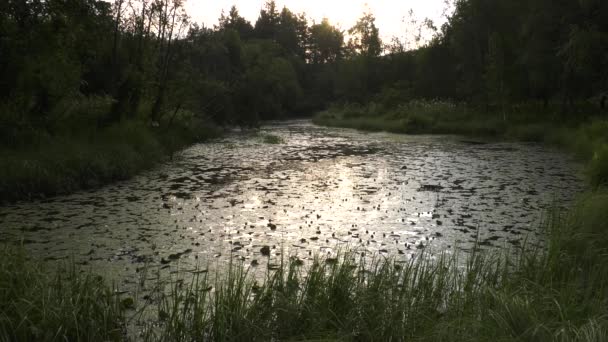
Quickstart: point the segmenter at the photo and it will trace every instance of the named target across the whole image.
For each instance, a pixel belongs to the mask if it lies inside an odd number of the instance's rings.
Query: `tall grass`
[[[479,251],[434,255],[425,252],[404,263],[380,256],[372,257],[346,251],[336,258],[318,258],[305,267],[300,260],[286,257],[276,270],[270,270],[262,279],[250,272],[248,267],[236,261],[219,274],[198,273],[191,279],[173,279],[149,297],[154,306],[155,315],[138,338],[148,341],[257,341],[280,340],[413,341],[606,341],[608,333],[608,193],[600,191],[586,195],[568,212],[551,212],[543,225],[547,238],[544,247],[524,247],[510,251]],[[124,312],[119,301],[100,279],[74,271],[50,275],[19,252],[4,248],[0,260],[0,340],[125,340]],[[135,302],[137,311],[151,304]]]
[[[73,267],[49,273],[41,264],[29,260],[22,250],[0,246],[0,341],[117,341],[123,338],[124,324],[122,311],[118,299],[100,277],[80,273]]]
[[[366,259],[355,253],[343,253],[338,259],[317,259],[307,268],[295,259],[286,260],[261,283],[241,265],[233,264],[223,277],[214,279],[202,274],[186,286],[176,284],[162,296],[158,307],[160,326],[147,336],[147,340],[199,341],[203,340],[226,341],[306,340],[419,341],[602,341],[608,338],[608,256],[607,252],[608,198],[607,193],[596,193],[582,199],[571,212],[551,214],[545,225],[548,238],[545,248],[526,248],[510,252],[474,252],[465,256],[443,254],[438,256],[422,254],[405,263],[382,257]]]
[[[534,141],[541,141],[547,126],[551,126],[564,121],[556,107],[545,108],[536,104],[524,104],[511,106],[504,111],[500,108],[472,106],[465,103],[453,103],[448,101],[434,100],[414,100],[397,104],[388,105],[372,102],[365,105],[353,104],[335,104],[327,110],[316,115],[312,121],[323,125],[354,128],[366,130],[379,130],[397,133],[420,134],[458,134],[485,137],[515,138],[519,140]]]
[[[189,144],[218,135],[218,130],[211,126],[189,121],[188,125],[179,122],[168,128],[153,128],[141,121],[125,121],[104,129],[83,134],[76,132],[72,135],[46,136],[40,137],[41,142],[14,148],[0,148],[0,202],[36,198],[72,192],[77,189],[94,187],[108,182],[125,179],[144,169],[148,168]]]
[[[395,133],[418,134],[454,134],[486,138],[534,142],[542,142],[562,147],[581,159],[587,166],[587,174],[591,185],[595,188],[608,185],[608,119],[588,115],[598,111],[585,105],[578,107],[577,112],[565,116],[558,107],[545,107],[539,104],[530,104],[512,105],[503,111],[499,108],[482,108],[442,101],[428,101],[418,100],[396,105],[388,106],[372,102],[366,105],[352,104],[335,105],[323,112],[319,113],[313,118],[313,122],[320,125],[351,128],[370,131],[383,131]]]

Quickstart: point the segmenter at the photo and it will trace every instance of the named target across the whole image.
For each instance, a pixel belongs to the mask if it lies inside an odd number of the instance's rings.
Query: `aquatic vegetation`
[[[163,300],[161,310],[169,318],[156,337],[173,340],[238,340],[299,339],[418,340],[427,341],[470,340],[599,341],[608,334],[608,321],[604,304],[606,297],[605,287],[608,282],[608,268],[603,247],[607,239],[596,240],[596,235],[606,230],[608,198],[605,193],[597,193],[581,199],[575,209],[567,213],[553,212],[544,226],[550,238],[545,248],[524,248],[513,254],[497,252],[473,252],[467,255],[442,255],[434,257],[423,252],[408,262],[398,263],[394,259],[377,256],[371,258],[348,252],[337,258],[316,260],[309,268],[301,267],[293,260],[286,260],[260,284],[240,266],[232,264],[228,273],[221,281],[213,283],[206,277],[196,279],[190,286],[176,287]]]
[[[576,121],[572,118],[563,117],[557,108],[544,108],[533,104],[523,105],[512,105],[509,111],[503,115],[498,111],[488,113],[485,109],[463,105],[452,104],[440,101],[422,101],[418,100],[388,108],[372,103],[364,106],[358,105],[335,105],[323,112],[318,113],[313,119],[315,124],[333,127],[343,127],[369,131],[381,131],[411,134],[453,134],[496,139],[507,139],[519,141],[540,142],[558,146],[571,152],[587,164],[587,174],[593,186],[605,185],[608,172],[606,153],[608,142],[608,120],[596,117],[586,121]]]
[[[261,279],[250,272],[249,265],[234,261],[220,274],[197,272],[190,278],[172,279],[159,287],[146,304],[137,300],[128,303],[132,309],[154,308],[153,320],[140,322],[146,327],[138,338],[149,341],[308,339],[359,340],[410,340],[433,341],[461,340],[600,341],[608,336],[608,318],[605,306],[608,265],[606,252],[608,220],[608,193],[597,192],[584,195],[570,211],[550,211],[543,225],[548,237],[545,248],[527,246],[511,251],[471,251],[467,253],[435,255],[422,251],[405,263],[378,255],[373,256],[345,251],[337,257],[318,258],[309,266],[285,257]],[[23,254],[4,251],[0,264],[2,272],[0,333],[23,341],[37,331],[55,331],[63,321],[61,336],[92,337],[102,336],[111,340],[122,338],[119,322],[125,305],[95,278],[71,272],[64,275],[65,282],[53,283],[54,278],[31,266],[23,266]],[[14,336],[21,308],[14,303],[29,303],[27,327]],[[43,310],[57,310],[57,315],[32,315]],[[79,316],[64,316],[79,311]]]
[[[260,134],[259,136],[262,142],[266,144],[280,144],[284,143],[284,139],[281,137],[276,135],[270,134]]]
[[[198,262],[211,260],[223,265],[235,257],[265,261],[261,248],[269,245],[267,253],[275,264],[277,247],[284,245],[308,264],[310,255],[323,248],[333,251],[337,245],[348,244],[404,258],[415,251],[420,242],[439,250],[452,249],[458,239],[461,248],[470,248],[479,235],[484,248],[519,245],[528,233],[536,240],[543,235],[532,228],[540,217],[540,210],[554,203],[546,188],[559,204],[569,203],[584,184],[576,174],[578,167],[557,151],[515,143],[494,143],[476,144],[459,137],[433,137],[380,134],[370,135],[350,130],[328,129],[301,122],[280,123],[264,130],[289,139],[281,146],[261,144],[255,134],[230,133],[211,143],[197,145],[182,152],[178,160],[166,163],[137,177],[98,189],[46,200],[41,203],[22,203],[0,208],[4,237],[8,241],[24,240],[28,250],[46,257],[64,257],[66,252],[76,248],[78,261],[96,259],[90,263],[103,267],[110,258],[119,276],[135,282],[132,266],[146,261],[152,266],[195,267]],[[90,235],[109,242],[91,247],[87,239]],[[61,238],[72,233],[77,234],[74,239]],[[238,146],[232,149],[223,148],[231,143]],[[379,177],[385,171],[392,177]],[[121,250],[120,258],[116,258],[117,249]]]

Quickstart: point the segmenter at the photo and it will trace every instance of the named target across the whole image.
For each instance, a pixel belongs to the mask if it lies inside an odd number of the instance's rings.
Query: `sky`
[[[345,30],[353,26],[356,21],[368,6],[376,17],[381,36],[386,40],[394,36],[404,39],[407,25],[403,23],[404,17],[408,17],[408,12],[412,9],[419,21],[427,17],[433,20],[438,28],[446,20],[442,16],[445,7],[444,0],[306,0],[276,0],[279,10],[286,6],[293,12],[298,13],[305,12],[310,19],[320,22],[322,18],[327,17],[331,23]],[[211,27],[217,23],[223,9],[227,13],[232,5],[236,5],[241,15],[254,24],[265,0],[187,0],[186,7],[189,14],[195,22]]]

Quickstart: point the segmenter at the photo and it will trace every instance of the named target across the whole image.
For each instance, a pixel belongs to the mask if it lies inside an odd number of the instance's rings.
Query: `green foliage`
[[[255,33],[258,38],[263,39],[276,39],[278,28],[280,21],[280,14],[277,9],[276,2],[273,0],[267,0],[260,12],[259,17],[255,25]]]
[[[0,341],[55,341],[59,340],[82,341],[104,340],[109,341],[121,341],[124,335],[124,324],[123,313],[118,298],[100,277],[81,272],[74,267],[50,272],[40,263],[31,261],[22,250],[2,245],[0,249]]]
[[[348,32],[352,37],[349,42],[348,46],[351,51],[368,57],[374,57],[379,56],[382,51],[382,42],[379,35],[379,30],[375,24],[375,16],[369,12],[364,14]]]
[[[407,52],[407,42],[385,54],[373,13],[366,12],[349,32],[350,44],[345,48],[345,33],[325,19],[308,24],[305,14],[296,14],[286,8],[279,9],[274,1],[266,1],[254,26],[240,15],[236,6],[222,16],[214,29],[191,25],[181,0],[141,1],[40,1],[9,0],[0,7],[0,131],[0,151],[14,165],[26,165],[24,174],[44,179],[59,179],[62,172],[81,174],[56,165],[70,165],[104,175],[127,175],[146,163],[138,161],[115,172],[110,170],[114,162],[99,162],[93,167],[75,157],[93,149],[109,155],[106,142],[93,143],[87,137],[108,138],[106,132],[136,120],[140,126],[157,125],[161,134],[153,133],[156,145],[143,138],[141,150],[158,149],[154,156],[164,155],[192,141],[198,128],[219,125],[259,126],[260,120],[282,118],[327,108],[332,103],[358,103],[360,108],[329,109],[329,115],[322,115],[326,123],[359,128],[411,133],[449,133],[504,136],[533,141],[564,139],[542,128],[543,119],[551,128],[566,123],[576,125],[596,114],[608,81],[604,50],[608,44],[608,9],[602,1],[554,2],[547,0],[457,1],[447,22],[428,44]],[[590,160],[598,147],[594,139],[576,135],[580,148]],[[122,135],[113,147],[127,149],[121,153],[136,159],[137,148]],[[62,162],[54,163],[34,150],[39,146],[49,146]],[[421,21],[417,36],[426,28],[436,32],[430,20]],[[58,189],[76,186],[49,186],[59,181],[44,181],[44,187]],[[601,151],[593,169],[602,169]],[[61,157],[60,147],[72,152]],[[93,183],[112,177],[93,177]],[[24,187],[35,192],[34,185]],[[60,183],[81,184],[67,180]]]
[[[236,6],[232,6],[229,12],[229,16],[225,16],[223,12],[219,20],[219,29],[226,31],[233,30],[242,38],[249,39],[252,35],[254,29],[250,22],[241,16]]]
[[[506,129],[497,116],[491,116],[475,107],[469,107],[439,100],[428,101],[422,100],[415,100],[395,106],[386,106],[372,102],[366,105],[358,105],[348,104],[341,106],[333,106],[328,110],[319,114],[313,119],[314,123],[331,126],[346,127],[376,131],[386,131],[396,133],[421,134],[459,134],[481,136],[494,136],[504,134]]]
[[[145,124],[137,121],[127,122],[112,126],[91,135],[85,134],[61,138],[42,138],[40,145],[13,149],[0,149],[0,163],[6,167],[0,168],[0,191],[3,201],[37,198],[70,192],[83,188],[88,188],[109,182],[129,178],[143,169],[149,168],[159,161],[188,144],[218,135],[217,129],[191,121],[180,121],[167,130],[154,130]]]
[[[317,258],[307,268],[297,259],[282,260],[277,270],[269,271],[261,285],[245,266],[234,262],[220,278],[200,274],[187,286],[174,285],[163,295],[159,307],[161,329],[149,330],[148,340],[195,340],[204,337],[213,340],[266,340],[273,338],[284,340],[399,340],[442,341],[456,340],[543,341],[599,341],[608,335],[605,305],[608,271],[605,254],[608,198],[604,192],[590,194],[580,199],[570,212],[551,212],[543,226],[548,234],[547,245],[542,248],[525,247],[520,250],[495,254],[478,250],[466,255],[442,255],[432,258],[424,252],[407,262],[397,262],[392,259],[368,257],[346,251],[336,258]]]
[[[605,247],[608,243],[608,195],[601,191],[583,195],[569,211],[549,211],[542,226],[548,237],[543,247],[523,247],[515,251],[485,252],[476,249],[466,254],[458,253],[433,256],[424,252],[405,262],[346,251],[335,258],[317,258],[307,267],[297,258],[282,259],[277,268],[270,269],[262,282],[247,270],[247,266],[234,262],[222,274],[197,273],[186,281],[161,281],[154,294],[157,318],[144,323],[143,339],[148,341],[183,340],[300,340],[321,339],[344,340],[400,340],[440,341],[457,340],[541,341],[602,341],[608,334],[605,303],[608,280],[608,262]],[[129,297],[119,299],[97,278],[75,271],[53,273],[28,260],[22,252],[4,248],[0,261],[0,338],[12,340],[50,340],[58,337],[73,340],[120,340],[124,339],[123,308],[139,308],[141,304]]]
[[[341,31],[330,24],[328,19],[324,18],[319,24],[312,25],[310,28],[310,44],[312,49],[310,57],[313,63],[330,63],[338,61],[343,55],[344,35]]]
[[[268,134],[262,134],[259,136],[262,142],[266,144],[280,144],[284,143],[284,139],[281,137],[276,135]]]
[[[595,151],[589,167],[589,175],[591,179],[592,184],[599,186],[608,186],[608,144],[603,144]]]

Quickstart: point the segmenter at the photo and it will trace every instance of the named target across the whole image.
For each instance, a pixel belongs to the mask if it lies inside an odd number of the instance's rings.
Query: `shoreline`
[[[82,190],[93,189],[130,178],[157,165],[164,160],[171,159],[174,153],[194,144],[203,142],[221,135],[220,129],[214,126],[209,126],[192,128],[186,127],[175,127],[162,131],[153,129],[142,123],[130,122],[112,127],[91,136],[50,137],[35,146],[21,147],[12,149],[6,148],[0,150],[0,163],[4,166],[0,173],[0,205],[12,204],[17,202],[39,200],[57,196],[70,194]]]

